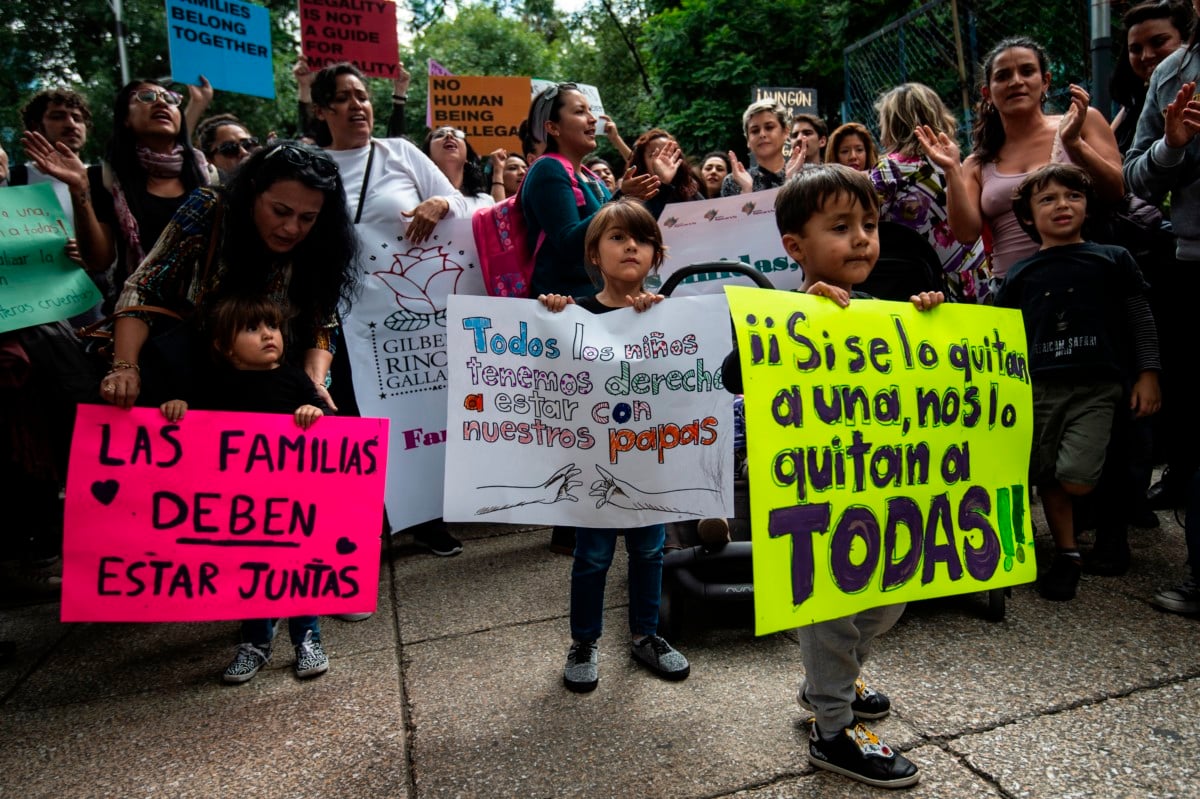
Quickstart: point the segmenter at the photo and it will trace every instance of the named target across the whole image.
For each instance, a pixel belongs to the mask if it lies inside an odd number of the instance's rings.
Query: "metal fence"
[[[1052,77],[1050,105],[1062,111],[1068,83],[1089,84],[1090,52],[1087,0],[933,0],[844,49],[845,96],[842,120],[864,122],[878,138],[878,125],[874,102],[881,93],[905,82],[921,82],[936,90],[959,121],[960,141],[966,146],[982,76],[982,58],[1000,39],[1016,35],[1030,36],[1047,50]]]

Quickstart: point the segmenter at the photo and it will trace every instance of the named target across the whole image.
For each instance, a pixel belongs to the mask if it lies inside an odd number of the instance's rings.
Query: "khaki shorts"
[[[1098,483],[1102,471],[1115,413],[1124,394],[1119,384],[1105,381],[1083,381],[1076,383],[1061,381],[1039,381],[1035,380],[1033,386],[1034,424],[1034,441],[1031,459],[1031,480],[1034,486],[1054,481],[1094,486]]]

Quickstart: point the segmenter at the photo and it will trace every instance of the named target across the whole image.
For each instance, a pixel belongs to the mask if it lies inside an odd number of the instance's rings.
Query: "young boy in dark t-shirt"
[[[286,316],[285,310],[268,298],[229,297],[216,303],[208,321],[214,349],[220,363],[206,377],[193,400],[197,409],[291,414],[299,427],[307,429],[331,409],[319,396],[311,379],[298,367],[284,363],[284,340],[282,329]],[[276,619],[246,619],[241,624],[241,641],[234,657],[222,674],[223,681],[232,684],[245,683],[254,677],[270,658],[276,623]],[[322,646],[318,616],[296,616],[288,619],[289,633],[296,657],[294,671],[299,678],[318,677],[329,669],[329,659]],[[169,421],[177,422],[184,418],[190,404],[181,398],[162,403],[160,410]]]
[[[1066,602],[1075,596],[1082,563],[1075,541],[1072,498],[1089,494],[1099,481],[1115,415],[1127,395],[1130,409],[1139,417],[1157,412],[1160,404],[1157,337],[1140,270],[1131,255],[1122,247],[1085,242],[1082,233],[1091,196],[1091,180],[1081,168],[1068,164],[1051,164],[1032,173],[1018,186],[1013,207],[1018,220],[1042,246],[1038,252],[1012,266],[996,297],[996,305],[1021,309],[1025,321],[1034,399],[1034,443],[1031,461],[1031,484],[1037,486],[1057,551],[1051,567],[1039,582],[1039,592],[1047,599]],[[1130,372],[1136,375],[1132,387],[1127,386]]]

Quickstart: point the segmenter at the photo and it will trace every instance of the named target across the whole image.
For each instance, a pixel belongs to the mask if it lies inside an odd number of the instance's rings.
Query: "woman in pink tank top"
[[[945,171],[950,227],[956,238],[965,244],[975,241],[987,225],[992,235],[992,281],[1000,281],[1013,263],[1035,252],[1040,246],[1021,231],[1012,212],[1012,191],[1027,174],[1052,161],[1068,161],[1088,170],[1100,199],[1117,200],[1124,194],[1120,154],[1108,123],[1097,109],[1088,107],[1089,95],[1080,86],[1070,85],[1070,106],[1065,114],[1051,117],[1043,111],[1051,79],[1046,54],[1036,42],[1023,36],[1001,40],[984,61],[984,78],[973,131],[973,153],[961,164],[959,148],[951,137],[926,128],[917,135],[930,160]]]

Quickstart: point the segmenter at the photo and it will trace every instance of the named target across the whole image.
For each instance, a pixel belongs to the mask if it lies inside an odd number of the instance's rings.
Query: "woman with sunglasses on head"
[[[108,191],[82,215],[77,212],[76,229],[80,247],[84,253],[96,253],[104,264],[117,260],[111,287],[118,292],[127,276],[135,270],[190,192],[215,180],[216,174],[201,153],[192,148],[181,109],[182,96],[153,81],[136,79],[119,90],[114,102],[114,123],[104,165],[104,186]],[[86,185],[87,166],[64,145],[52,146],[40,134],[30,133],[23,139],[28,153],[41,171],[71,185]],[[113,298],[111,290],[105,302],[105,310],[111,310]]]
[[[323,400],[336,410],[325,387],[331,363],[338,301],[349,301],[355,284],[357,240],[348,216],[344,191],[336,165],[319,149],[286,140],[260,150],[246,159],[225,188],[199,188],[187,198],[138,269],[128,278],[117,304],[118,310],[150,304],[183,312],[203,308],[217,296],[233,294],[266,296],[295,310],[286,351],[302,366]],[[187,393],[189,386],[161,386],[157,396],[144,397],[140,359],[151,330],[150,321],[137,314],[119,317],[115,326],[113,367],[100,384],[101,398],[120,407],[131,407],[140,399],[155,404]]]
[[[532,102],[528,119],[528,132],[534,142],[545,146],[544,154],[529,166],[521,199],[529,234],[528,249],[536,252],[531,295],[555,293],[570,296],[592,296],[597,290],[585,268],[584,237],[593,214],[614,196],[581,162],[596,148],[596,118],[592,113],[588,101],[574,83],[559,83],[544,89]],[[651,173],[630,168],[620,182],[622,194],[644,201],[658,192],[659,179]],[[580,188],[577,195],[573,182]]]
[[[519,198],[528,228],[527,249],[536,256],[530,296],[559,294],[571,297],[590,297],[598,292],[585,264],[585,237],[590,222],[603,205],[613,198],[608,189],[582,162],[596,147],[596,116],[592,114],[589,102],[574,83],[559,83],[546,88],[533,99],[524,128],[534,146],[545,150],[530,166]],[[643,200],[653,197],[658,191],[659,178],[649,172],[638,173],[631,167],[620,182],[624,195]],[[572,554],[574,547],[574,527],[558,525],[553,528],[550,549],[561,554]]]
[[[197,145],[207,158],[217,169],[222,183],[226,182],[237,167],[250,155],[258,150],[260,146],[259,140],[251,135],[238,119],[230,114],[220,114],[202,120],[197,127],[196,133]]]
[[[427,134],[421,146],[421,150],[449,180],[452,186],[468,198],[472,198],[481,205],[492,205],[497,197],[490,191],[481,160],[468,141],[464,131],[446,125],[432,130]],[[503,188],[503,182],[497,179],[493,181]]]

